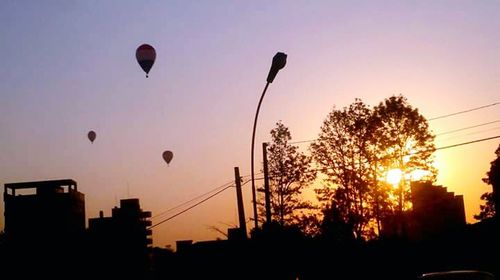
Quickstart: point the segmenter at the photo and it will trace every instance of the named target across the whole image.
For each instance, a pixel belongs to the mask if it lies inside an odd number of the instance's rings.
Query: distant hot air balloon
[[[170,163],[173,157],[173,153],[170,151],[164,151],[162,157],[163,155],[163,158],[166,162],[168,164]]]
[[[142,44],[144,45],[139,46],[136,51],[136,58],[139,64],[146,74],[146,77],[148,77],[148,74],[153,65],[155,61],[156,55],[155,49],[150,45],[146,44]]]
[[[93,143],[96,137],[96,133],[92,130],[88,132],[88,136],[87,134],[89,140]]]

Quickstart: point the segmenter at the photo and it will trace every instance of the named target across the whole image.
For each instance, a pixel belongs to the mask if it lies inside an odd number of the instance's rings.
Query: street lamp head
[[[286,64],[287,55],[285,53],[279,52],[273,57],[273,58],[271,67],[268,75],[267,80],[268,83],[272,83],[277,74],[279,70],[283,68]]]

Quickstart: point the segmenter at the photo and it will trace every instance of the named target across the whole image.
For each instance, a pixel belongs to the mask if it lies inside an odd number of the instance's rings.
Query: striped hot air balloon
[[[146,77],[148,77],[148,74],[153,65],[155,61],[156,55],[155,49],[150,45],[146,44],[143,44],[137,48],[136,53],[136,58],[139,64],[146,74]]]

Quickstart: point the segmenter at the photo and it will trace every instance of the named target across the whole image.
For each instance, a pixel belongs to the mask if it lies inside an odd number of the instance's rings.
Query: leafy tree
[[[497,158],[491,162],[490,170],[486,173],[486,177],[481,180],[487,184],[493,185],[492,186],[493,191],[485,193],[481,196],[481,200],[485,200],[485,204],[480,206],[480,213],[474,216],[475,219],[480,220],[496,216],[496,208],[500,203],[500,143],[495,152]]]
[[[496,212],[495,209],[495,204],[493,200],[493,193],[491,192],[486,192],[481,195],[481,200],[484,201],[484,205],[480,205],[480,213],[476,215],[474,215],[474,218],[481,221],[490,218],[494,217]]]
[[[322,172],[326,175],[325,184],[322,188],[316,190],[319,200],[323,206],[324,214],[326,219],[332,218],[331,222],[324,221],[324,225],[333,224],[335,228],[342,227],[343,229],[347,228],[355,238],[361,238],[363,232],[371,217],[371,212],[368,206],[370,199],[370,181],[372,169],[370,166],[371,160],[374,156],[371,149],[373,128],[371,121],[372,116],[371,111],[361,100],[356,99],[354,103],[342,110],[333,109],[329,114],[323,124],[319,137],[311,146],[312,156],[321,168]]]
[[[268,168],[270,180],[270,195],[272,215],[273,220],[278,222],[282,226],[306,224],[309,217],[305,214],[300,212],[313,208],[310,202],[304,200],[301,196],[303,190],[315,179],[316,173],[311,167],[311,158],[298,151],[298,147],[290,144],[289,142],[292,138],[289,129],[280,120],[271,131],[272,141],[268,148]],[[261,213],[265,213],[264,200],[263,195],[260,196],[259,209]],[[258,189],[263,194],[263,188]]]
[[[428,171],[427,180],[434,181],[437,171],[432,165],[435,148],[434,142],[434,136],[429,130],[429,126],[427,121],[418,111],[418,109],[412,107],[403,95],[389,97],[375,107],[373,113],[377,128],[374,137],[377,142],[377,157],[387,170],[398,168],[402,173],[402,178],[399,187],[394,195],[398,198],[398,210],[401,212],[409,208],[409,203],[410,199],[409,194],[410,177],[413,171],[422,170]]]
[[[335,217],[335,227],[349,228],[356,239],[373,235],[374,220],[380,233],[381,223],[385,216],[400,213],[408,207],[409,177],[414,170],[428,170],[428,179],[434,180],[436,171],[432,166],[432,155],[435,150],[433,142],[434,137],[430,132],[426,119],[407,102],[406,98],[400,95],[387,98],[372,110],[359,99],[343,110],[333,109],[324,121],[319,137],[311,146],[312,156],[326,176],[323,187],[317,190],[318,198],[322,204],[324,218]],[[390,169],[399,168],[404,175],[397,191],[382,180]]]

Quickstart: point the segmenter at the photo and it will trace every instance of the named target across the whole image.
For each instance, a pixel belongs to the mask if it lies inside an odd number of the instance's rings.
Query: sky
[[[139,198],[142,208],[156,215],[234,180],[233,168],[238,166],[243,176],[250,174],[251,139],[256,107],[275,52],[287,52],[287,64],[268,89],[260,111],[256,134],[256,172],[260,171],[261,143],[270,140],[269,132],[280,119],[289,128],[295,141],[315,139],[324,120],[333,107],[343,108],[358,98],[372,107],[392,95],[402,94],[427,119],[500,102],[500,22],[498,1],[149,1],[6,1],[0,1],[0,51],[3,55],[0,70],[0,184],[38,180],[69,178],[78,181],[78,189],[85,194],[87,218],[97,217],[100,209],[107,217],[122,198]],[[480,195],[492,189],[481,181],[495,156],[494,151],[500,142],[499,138],[437,151],[435,155],[439,171],[437,183],[464,197],[467,221],[475,222],[472,216],[479,211]],[[222,237],[213,227],[225,230],[238,224],[235,190],[230,188],[205,203],[154,228],[154,246],[175,246],[175,240],[206,240]],[[436,134],[486,123],[491,124],[438,136],[434,144],[441,147],[500,135],[500,104],[478,110],[429,122],[431,129]],[[134,50],[144,42],[155,47],[157,57],[148,79],[137,63]],[[250,184],[245,184],[243,194],[247,219],[252,216]],[[184,209],[177,208],[153,219],[154,224]],[[164,150],[171,150],[174,156],[169,166],[161,159]],[[95,130],[98,138],[91,144],[87,138],[88,130]],[[307,144],[301,144],[301,149],[307,153]],[[0,229],[5,225],[1,214]]]

